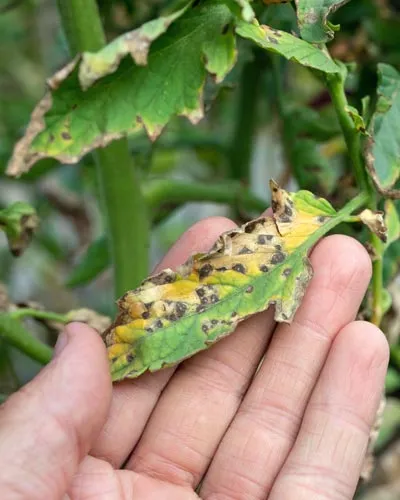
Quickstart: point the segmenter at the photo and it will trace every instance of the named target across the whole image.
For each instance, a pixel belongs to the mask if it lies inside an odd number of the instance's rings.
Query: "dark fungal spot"
[[[284,210],[286,215],[291,216],[293,215],[293,212],[290,206],[289,205],[285,205],[285,210]]]
[[[246,293],[252,293],[254,289],[255,288],[251,285],[246,288]]]
[[[245,274],[245,268],[242,264],[238,263],[239,264],[234,264],[232,268],[235,271],[240,273]]]
[[[185,303],[181,302],[177,302],[176,305],[176,314],[180,317],[184,315],[187,309],[187,305]]]
[[[227,269],[225,266],[221,266],[223,267],[216,268],[216,272],[217,271],[223,272],[228,270]]]
[[[268,272],[269,270],[268,266],[264,265],[261,265],[259,269],[260,269],[260,271],[264,272]]]
[[[325,222],[327,217],[320,215],[317,219],[319,223],[323,223]]]
[[[294,205],[294,203],[292,199],[290,198],[287,200],[291,207],[295,206]]]
[[[147,280],[145,280],[145,282],[149,282],[155,285],[161,285],[171,283],[175,280],[174,279],[175,275],[164,271],[152,277],[151,277]]]
[[[213,267],[211,264],[207,264],[203,266],[202,266],[199,271],[199,276],[201,279],[206,277],[213,271]]]
[[[145,328],[146,332],[151,333],[153,333],[154,330],[151,328],[146,328],[146,330]]]
[[[211,322],[211,324],[215,326],[216,325],[220,322],[219,321],[215,319],[212,319]]]
[[[258,235],[257,239],[257,243],[261,245],[262,245],[266,244],[268,240],[267,235]]]
[[[275,185],[272,189],[272,190],[274,193],[278,192],[278,189]]]
[[[155,327],[158,328],[162,328],[163,326],[163,324],[161,320],[157,320],[155,323]]]
[[[286,268],[283,272],[282,274],[286,277],[287,277],[291,274],[292,270],[291,268]]]
[[[282,318],[285,320],[289,319],[288,318],[288,316],[284,313],[282,313]]]
[[[277,39],[273,37],[268,36],[267,38],[269,42],[273,44],[277,44],[279,43]]]
[[[236,318],[234,317],[238,316],[238,313],[235,311],[234,310],[231,314],[231,318]]]
[[[213,294],[212,296],[211,294],[210,301],[213,303],[217,303],[219,301],[219,297],[215,294]]]
[[[204,288],[198,288],[197,287],[196,292],[199,297],[203,297],[205,295],[205,291]]]
[[[173,322],[174,321],[175,321],[179,318],[175,315],[177,314],[172,313],[172,314],[168,316],[168,319]]]
[[[285,223],[291,222],[291,218],[287,215],[286,214],[282,214],[279,218],[280,221],[283,222],[287,222]]]
[[[198,305],[196,308],[196,312],[199,313],[201,313],[205,311],[206,309],[204,305]]]
[[[142,318],[144,319],[148,319],[150,316],[150,312],[148,311],[144,311],[142,314]]]
[[[274,28],[270,28],[270,30],[275,36],[280,37],[282,36],[282,33],[278,30]]]
[[[244,247],[237,253],[240,255],[247,254],[251,254],[252,252],[248,247]]]
[[[129,364],[130,363],[134,360],[134,355],[132,353],[129,353],[128,355],[127,353],[126,360]]]
[[[208,304],[208,298],[204,296],[200,299],[201,304]]]
[[[281,245],[277,244],[276,246],[275,244],[275,249],[279,251],[283,250],[282,249]]]
[[[67,132],[63,132],[62,131],[61,136],[64,140],[70,140],[72,139],[71,135]]]
[[[285,259],[285,257],[284,253],[280,252],[277,252],[272,256],[271,261],[272,264],[277,264],[283,262]]]
[[[202,327],[202,331],[205,333],[207,333],[209,329],[208,325],[207,324],[203,324]]]
[[[273,212],[276,212],[279,207],[279,205],[277,201],[276,200],[272,200],[271,203],[271,205]]]

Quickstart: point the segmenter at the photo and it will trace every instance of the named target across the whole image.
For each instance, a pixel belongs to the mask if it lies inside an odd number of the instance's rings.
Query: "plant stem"
[[[116,298],[122,295],[125,291],[134,287],[148,274],[149,223],[145,210],[145,204],[142,196],[139,176],[135,168],[129,152],[127,140],[123,139],[111,144],[103,149],[99,149],[95,153],[100,189],[107,221],[110,246],[114,269],[114,285]],[[98,50],[104,46],[106,41],[98,10],[96,0],[57,0],[64,28],[72,53]]]
[[[371,322],[377,326],[380,326],[382,319],[383,285],[383,251],[384,247],[382,242],[373,232],[371,235],[370,241],[375,253],[375,258],[372,263],[373,268],[372,279],[372,313]]]
[[[326,80],[328,89],[345,139],[349,155],[353,166],[355,178],[360,189],[370,194],[370,186],[367,175],[362,162],[360,134],[346,109],[349,106],[345,92],[343,76],[339,73],[327,75]]]
[[[38,340],[27,331],[19,320],[6,313],[2,313],[0,316],[0,336],[8,343],[27,355],[29,357],[37,361],[42,364],[47,364],[51,359],[54,351],[47,345]]]
[[[21,308],[17,310],[8,313],[10,317],[16,319],[20,319],[26,317],[31,317],[64,323],[70,321],[67,316],[68,315],[46,311],[29,308]]]
[[[218,184],[216,183],[211,184],[188,182],[176,180],[165,180],[161,179],[146,182],[143,187],[144,195],[149,207],[154,209],[165,203],[182,203],[190,201],[207,201],[219,203],[225,203],[236,206],[242,206],[248,210],[259,212],[263,212],[267,207],[267,203],[254,195],[239,182],[235,181],[230,181]]]
[[[262,51],[254,50],[254,60],[249,62],[243,67],[239,90],[238,107],[232,139],[230,151],[231,178],[248,182],[250,174],[250,163],[254,136],[257,124],[257,109],[259,92],[261,87],[261,79],[264,67],[263,66],[264,57]]]

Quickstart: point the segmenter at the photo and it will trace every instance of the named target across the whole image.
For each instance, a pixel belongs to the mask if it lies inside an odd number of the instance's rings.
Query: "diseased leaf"
[[[0,211],[0,229],[4,231],[7,237],[10,249],[13,255],[18,256],[22,254],[31,241],[33,234],[39,223],[39,219],[34,208],[24,202],[17,202]]]
[[[400,190],[392,189],[396,182],[400,177],[400,75],[396,69],[389,65],[385,64],[378,64],[378,87],[377,91],[378,97],[375,111],[370,122],[368,131],[371,137],[366,140],[365,154],[367,167],[371,177],[379,191],[386,196],[396,198],[400,198]]]
[[[252,8],[250,4],[251,0],[229,0],[231,1],[239,6],[241,13],[241,15],[244,21],[251,22],[254,20],[255,16],[254,10]]]
[[[314,68],[326,73],[336,73],[341,70],[332,59],[322,51],[307,42],[296,37],[286,32],[275,29],[265,25],[259,25],[255,20],[252,24],[238,21],[236,31],[239,36],[251,40],[262,48],[279,54],[289,60],[292,60],[308,67]]]
[[[339,27],[331,24],[327,19],[330,14],[334,12],[340,7],[350,0],[295,0],[297,7],[298,24],[302,38],[312,43],[322,43],[330,41],[334,37],[334,33]]]
[[[165,32],[172,22],[178,18],[185,12],[189,5],[168,16],[158,18],[146,23],[140,27],[119,37],[114,40],[103,49],[95,53],[87,52],[83,53],[81,62],[79,66],[79,79],[83,90],[86,90],[101,78],[116,71],[121,61],[125,56],[130,54],[135,63],[141,66],[145,66],[148,61],[148,55],[150,48],[152,42]]]
[[[175,272],[169,269],[147,279],[135,290],[127,292],[119,301],[120,314],[112,326],[104,332],[103,337],[107,346],[113,380],[120,380],[126,377],[136,377],[148,370],[153,371],[172,365],[206,348],[235,329],[238,323],[247,317],[275,305],[275,320],[291,322],[313,273],[307,255],[309,250],[322,234],[337,224],[340,217],[329,203],[307,191],[289,194],[271,181],[273,217],[261,217],[221,236],[209,253],[196,254]]]
[[[50,90],[35,109],[24,137],[17,145],[8,169],[9,175],[20,175],[41,158],[52,157],[66,163],[75,163],[86,153],[97,147],[102,147],[113,140],[134,132],[144,126],[150,137],[155,139],[173,116],[180,115],[188,117],[195,124],[203,117],[202,94],[208,67],[221,81],[235,63],[234,36],[231,29],[225,29],[232,24],[234,17],[228,6],[223,1],[207,0],[196,6],[188,9],[170,25],[167,31],[154,40],[148,53],[146,66],[136,65],[130,55],[121,60],[121,54],[126,53],[129,34],[94,55],[84,54],[83,59],[77,58],[59,72],[48,82]],[[80,87],[79,74],[86,86],[111,70],[115,73],[99,79],[85,91]],[[89,63],[94,76],[89,77],[86,69]],[[157,24],[159,34],[165,24]],[[210,50],[209,43],[212,39],[214,48]],[[137,59],[137,46],[134,51]]]

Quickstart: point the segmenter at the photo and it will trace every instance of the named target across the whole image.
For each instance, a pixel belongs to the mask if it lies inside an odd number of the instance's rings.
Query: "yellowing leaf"
[[[385,224],[387,227],[387,235],[386,248],[390,247],[389,246],[400,238],[400,222],[399,215],[396,209],[395,203],[391,200],[386,200],[384,205],[385,213]]]
[[[222,234],[209,253],[196,254],[176,271],[168,269],[145,280],[140,287],[125,294],[118,302],[120,314],[111,327],[104,332],[103,337],[107,346],[113,381],[120,380],[126,377],[136,377],[148,370],[153,371],[175,364],[206,348],[235,329],[238,323],[247,317],[275,305],[275,320],[291,322],[313,273],[307,255],[310,248],[324,234],[348,216],[352,210],[351,204],[360,202],[356,200],[337,213],[327,201],[305,191],[289,194],[271,181],[273,216],[261,217],[227,233]]]

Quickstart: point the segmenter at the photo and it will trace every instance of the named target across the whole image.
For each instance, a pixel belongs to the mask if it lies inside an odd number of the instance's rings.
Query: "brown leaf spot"
[[[211,324],[215,326],[216,325],[220,322],[219,321],[215,319],[212,319],[211,322]]]
[[[234,310],[231,314],[231,318],[234,318],[238,316],[238,313],[235,311]]]
[[[279,44],[278,40],[276,38],[269,36],[267,38],[270,43],[275,44]]]
[[[254,253],[247,247],[243,247],[238,253],[239,255],[248,254]]]
[[[201,326],[203,332],[206,333],[208,332],[209,328],[207,324],[203,324],[202,327]]]
[[[257,239],[257,243],[260,245],[268,244],[267,243],[268,239],[272,239],[271,235],[264,235],[260,234],[262,235],[258,235]]]
[[[272,264],[277,264],[283,262],[285,259],[285,257],[284,253],[280,252],[277,252],[272,256],[271,261]]]
[[[148,319],[150,316],[150,312],[148,311],[144,311],[142,314],[142,318],[144,319]]]
[[[261,265],[259,269],[263,272],[265,272],[265,273],[269,271],[269,270],[268,266],[264,265]]]
[[[284,210],[286,215],[290,217],[293,215],[293,211],[291,207],[289,205],[285,205],[285,209]]]
[[[291,268],[286,268],[283,272],[282,274],[286,277],[287,277],[291,274],[292,270]]]
[[[72,139],[71,135],[67,132],[63,132],[62,131],[61,136],[64,140],[70,140]]]
[[[233,270],[239,273],[245,274],[246,270],[243,264],[237,263],[238,264],[234,264],[232,268]]]
[[[214,294],[212,295],[211,295],[210,299],[212,303],[216,303],[220,300],[219,299],[218,295]]]
[[[160,320],[158,320],[156,321],[154,326],[157,328],[160,328],[160,330],[163,326],[163,322]]]
[[[132,353],[128,353],[130,354],[127,354],[126,359],[127,363],[131,363],[134,359],[134,355]]]
[[[252,293],[254,289],[255,288],[251,285],[246,288],[246,293]]]
[[[175,308],[176,313],[178,317],[182,317],[185,313],[187,310],[187,305],[183,302],[177,302]]]
[[[199,271],[199,275],[200,279],[204,278],[210,275],[213,270],[213,266],[211,264],[207,264],[203,266],[202,266]]]
[[[319,215],[317,219],[320,224],[324,223],[326,220],[328,218],[322,215],[320,215],[320,217]]]
[[[201,313],[205,311],[206,309],[207,308],[203,305],[200,305],[196,307],[196,311],[197,313]]]
[[[205,291],[204,288],[198,288],[194,291],[196,291],[196,293],[200,298],[204,296],[205,295]]]

